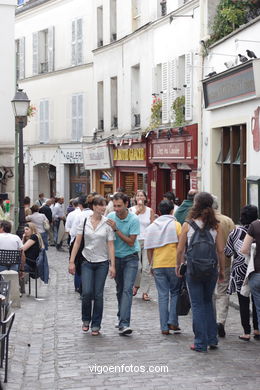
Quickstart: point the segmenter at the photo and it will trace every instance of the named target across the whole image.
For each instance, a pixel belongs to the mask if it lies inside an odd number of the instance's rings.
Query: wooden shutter
[[[77,140],[78,142],[81,138],[83,134],[83,95],[81,94],[77,96],[77,116]]]
[[[19,79],[24,79],[25,77],[25,37],[23,37],[19,39]]]
[[[40,101],[39,119],[39,139],[40,143],[43,143],[44,141],[44,132],[45,114],[45,110],[44,101]]]
[[[162,123],[168,123],[169,119],[169,115],[168,104],[169,101],[168,96],[168,63],[166,62],[162,64],[162,108]]]
[[[73,20],[72,23],[72,54],[71,61],[72,65],[76,65],[76,20]]]
[[[82,36],[83,32],[82,25],[82,19],[77,19],[77,41],[76,56],[77,58],[76,63],[78,64],[82,64],[83,60],[83,53]]]
[[[54,70],[54,26],[48,28],[48,72],[53,72]]]
[[[178,88],[177,69],[177,59],[173,59],[173,60],[169,62],[169,84],[170,88],[169,93],[169,111],[171,116],[171,120],[174,121],[175,119],[175,114],[173,110],[172,109],[172,105],[175,100],[177,97],[177,90],[173,88]]]
[[[44,133],[44,143],[47,143],[49,140],[49,102],[50,101],[46,100],[44,102],[45,110],[44,108],[45,114],[44,112],[45,116]]]
[[[193,65],[192,56],[192,52],[185,54],[185,82],[186,86],[185,91],[185,120],[189,121],[192,120],[193,116],[192,93],[192,85],[193,79],[192,81],[193,70],[192,63]]]
[[[39,69],[38,52],[38,32],[34,33],[33,34],[33,75],[37,75],[39,73]]]
[[[72,98],[71,110],[72,114],[72,129],[71,136],[73,141],[77,140],[77,95],[73,95]]]

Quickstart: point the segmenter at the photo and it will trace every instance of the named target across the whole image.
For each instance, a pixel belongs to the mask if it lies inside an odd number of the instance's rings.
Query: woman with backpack
[[[182,263],[184,263],[184,256],[186,245],[187,244],[186,258],[187,262],[187,267],[186,278],[191,302],[193,321],[193,331],[195,336],[194,343],[190,348],[194,351],[201,352],[207,352],[208,347],[211,349],[216,349],[218,344],[217,333],[217,327],[213,304],[213,295],[217,280],[220,282],[224,280],[224,242],[220,226],[212,207],[213,203],[213,197],[208,192],[199,192],[194,199],[194,204],[190,211],[187,220],[183,225],[181,234],[177,250],[177,266],[176,270],[177,276],[181,277],[179,270]]]

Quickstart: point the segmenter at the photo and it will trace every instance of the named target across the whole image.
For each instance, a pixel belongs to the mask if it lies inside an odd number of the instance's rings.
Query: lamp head
[[[30,101],[27,95],[22,89],[18,89],[12,101],[11,102],[12,104],[15,117],[27,117],[28,111],[28,109],[30,105]]]

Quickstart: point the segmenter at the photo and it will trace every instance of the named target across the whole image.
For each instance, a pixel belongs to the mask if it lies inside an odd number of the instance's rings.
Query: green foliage
[[[213,32],[210,40],[210,44],[211,44],[224,37],[236,29],[243,24],[254,18],[260,14],[260,0],[220,0],[219,4],[217,8],[217,12],[214,21],[213,28]]]
[[[151,115],[149,127],[146,129],[149,131],[155,129],[159,126],[161,125],[162,109],[162,100],[158,97],[154,97],[153,100],[151,107]]]
[[[173,125],[177,127],[185,124],[185,96],[180,96],[175,99],[172,105],[172,109],[174,112],[175,116],[175,120]]]

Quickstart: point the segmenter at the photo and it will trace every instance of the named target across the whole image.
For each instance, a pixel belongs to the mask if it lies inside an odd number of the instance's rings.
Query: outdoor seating
[[[8,363],[9,343],[9,337],[10,333],[13,323],[15,317],[15,313],[11,313],[5,320],[0,320],[1,334],[0,333],[1,351],[0,366],[2,369],[3,365],[3,361],[5,361],[5,369],[4,380],[5,384],[7,382],[8,370]]]
[[[38,271],[36,265],[35,270],[26,270],[25,268],[24,272],[28,273],[28,281],[29,291],[29,295],[31,295],[31,279],[34,279],[35,281],[35,298],[39,297],[38,296],[38,290],[37,281],[39,277]],[[36,263],[36,260],[32,260],[30,261],[35,261]]]
[[[12,306],[20,307],[20,302],[19,279],[19,272],[21,261],[21,250],[8,250],[0,249],[0,266],[2,266],[6,269],[0,272],[2,277],[6,282],[11,280],[11,284],[9,287],[9,293],[10,299],[12,303]],[[17,265],[17,271],[11,270],[10,268],[15,265]]]

